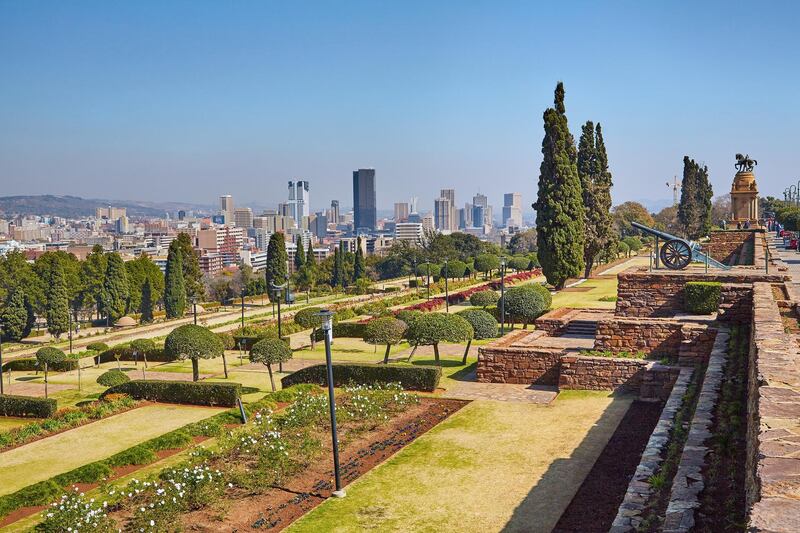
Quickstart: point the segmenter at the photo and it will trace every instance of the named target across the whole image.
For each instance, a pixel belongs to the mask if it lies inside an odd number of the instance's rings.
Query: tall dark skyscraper
[[[354,228],[356,232],[361,229],[375,230],[376,224],[376,202],[375,169],[360,169],[353,172],[353,194],[354,216]]]

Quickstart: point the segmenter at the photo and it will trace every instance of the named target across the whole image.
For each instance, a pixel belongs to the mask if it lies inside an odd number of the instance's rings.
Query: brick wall
[[[647,366],[650,362],[639,359],[596,357],[591,357],[572,355],[565,355],[561,357],[558,383],[559,388],[564,389],[593,390],[638,390]]]
[[[501,339],[489,345],[480,347],[478,351],[478,360],[476,368],[476,378],[478,382],[552,385],[558,384],[558,372],[559,358],[565,351],[557,349],[539,348],[532,346],[521,346],[517,343],[523,340],[527,343],[534,342],[536,338],[545,335],[544,331],[531,331],[519,330],[510,333]]]
[[[594,346],[595,350],[618,352],[636,352],[641,351],[647,354],[651,354],[655,357],[677,357],[681,344],[681,323],[673,321],[659,320],[613,319],[599,321]]]
[[[763,233],[763,230],[719,230],[710,232],[710,239],[708,243],[703,246],[704,251],[710,250],[711,257],[723,263],[731,265],[753,265],[753,253],[756,233]]]
[[[646,401],[659,401],[666,400],[669,396],[676,381],[681,371],[679,367],[661,365],[656,363],[649,367],[642,376],[639,392],[639,399]]]

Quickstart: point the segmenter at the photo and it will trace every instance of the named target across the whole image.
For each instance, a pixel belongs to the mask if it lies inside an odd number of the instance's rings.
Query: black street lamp
[[[446,313],[449,313],[449,302],[448,279],[449,275],[448,266],[448,261],[446,258],[444,262],[444,267],[445,272],[444,274],[445,286],[445,290],[446,298],[445,296],[446,306]]]
[[[428,260],[427,265],[427,300],[430,300],[430,263]]]
[[[2,331],[3,323],[0,318],[0,394],[4,394],[3,383],[3,371],[2,350]]]
[[[419,295],[418,280],[416,268],[416,258],[412,258],[412,267],[415,284],[415,291],[418,298]]]
[[[506,261],[505,257],[501,257],[500,265],[501,267],[501,311],[501,337],[504,336],[505,312],[504,289],[504,279],[505,275]]]
[[[197,296],[193,295],[190,300],[192,304],[193,310],[193,317],[194,325],[197,325]]]
[[[335,489],[332,494],[335,497],[344,498],[346,494],[342,488],[340,472],[338,440],[336,416],[331,348],[332,324],[333,313],[327,310],[323,310],[318,314],[321,318],[325,344],[327,378],[329,402],[333,453],[334,469]]]
[[[245,324],[245,299],[246,291],[243,287],[241,290],[241,326],[242,330],[244,330]]]

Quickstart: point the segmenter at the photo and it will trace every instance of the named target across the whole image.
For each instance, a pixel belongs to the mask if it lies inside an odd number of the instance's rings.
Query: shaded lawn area
[[[325,531],[335,532],[386,531],[526,531],[550,531],[568,505],[631,403],[632,398],[621,396],[612,397],[606,392],[565,391],[549,406],[493,401],[475,401],[411,444],[386,462],[347,487],[347,498],[329,499],[288,529],[294,533]]]
[[[8,494],[27,486],[92,462],[106,458],[130,447],[183,426],[209,417],[224,410],[220,408],[158,404],[145,406],[36,441],[0,454],[0,495]]]

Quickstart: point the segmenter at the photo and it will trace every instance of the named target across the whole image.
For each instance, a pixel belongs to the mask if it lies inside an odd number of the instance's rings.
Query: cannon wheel
[[[660,257],[664,265],[668,268],[674,270],[678,270],[686,268],[690,263],[692,255],[691,249],[686,242],[680,239],[671,239],[662,246],[660,252]]]

